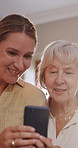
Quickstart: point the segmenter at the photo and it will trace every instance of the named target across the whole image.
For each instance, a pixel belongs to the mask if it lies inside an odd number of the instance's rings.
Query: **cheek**
[[[74,78],[72,82],[72,79],[71,82],[69,82],[70,89],[71,88],[77,89],[78,87],[78,80],[77,79],[75,80]]]
[[[45,84],[47,88],[52,88],[53,84],[53,80],[48,77],[48,78],[45,79]]]
[[[28,61],[27,61],[24,63],[25,67],[25,69],[28,69],[29,68],[31,64],[31,60],[30,60]]]
[[[75,95],[78,89],[78,85],[77,81],[71,81],[73,82],[68,84],[69,90],[69,94],[73,96]]]
[[[48,72],[45,72],[44,81],[45,84],[47,88],[51,86],[51,83],[53,83],[51,77],[46,73]]]

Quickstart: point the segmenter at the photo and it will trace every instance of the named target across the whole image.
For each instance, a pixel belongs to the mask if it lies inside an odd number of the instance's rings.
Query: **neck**
[[[74,114],[77,109],[78,105],[77,99],[74,99],[69,102],[64,103],[62,104],[54,102],[51,100],[50,101],[50,110],[54,117],[59,119],[60,120],[70,120]]]

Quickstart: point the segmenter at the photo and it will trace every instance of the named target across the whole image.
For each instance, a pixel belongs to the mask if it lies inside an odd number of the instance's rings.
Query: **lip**
[[[19,75],[20,73],[21,72],[14,69],[8,68],[8,69],[12,74]]]
[[[54,88],[53,91],[55,94],[59,96],[60,94],[60,96],[65,94],[67,90],[68,89],[63,89],[59,88],[58,90],[58,88]]]
[[[56,88],[54,88],[55,91],[62,92],[66,91],[66,89]]]

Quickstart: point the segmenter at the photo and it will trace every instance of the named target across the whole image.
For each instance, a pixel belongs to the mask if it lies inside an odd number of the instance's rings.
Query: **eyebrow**
[[[10,47],[6,48],[9,49],[11,49],[16,51],[17,53],[18,51],[18,50],[14,48]]]
[[[52,64],[48,65],[51,67],[49,68],[55,68],[57,67]]]
[[[67,67],[64,69],[69,70],[73,70],[75,68],[73,67]]]
[[[69,70],[73,70],[74,69],[74,65],[73,67],[69,66],[70,67],[64,67],[64,69]],[[57,69],[58,68],[54,65],[52,64],[51,63],[49,68],[53,68]]]
[[[15,52],[19,52],[20,51],[16,49],[11,47],[6,48],[9,49],[11,49],[17,51]],[[25,54],[34,54],[34,52],[28,52]]]

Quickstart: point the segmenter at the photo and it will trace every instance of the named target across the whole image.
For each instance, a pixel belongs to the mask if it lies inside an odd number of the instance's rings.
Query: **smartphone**
[[[36,133],[37,132],[46,137],[47,137],[47,130],[48,126],[49,112],[49,108],[48,107],[36,106],[26,106],[24,112],[24,125],[28,125],[34,127],[36,129]]]

